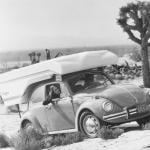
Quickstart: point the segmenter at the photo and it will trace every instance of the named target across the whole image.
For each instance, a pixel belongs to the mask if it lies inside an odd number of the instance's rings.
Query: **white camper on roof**
[[[6,73],[0,74],[0,94],[3,99],[4,100],[6,105],[12,105],[20,102],[21,97],[23,96],[26,90],[30,85],[46,80],[51,79],[54,74],[64,75],[67,74],[80,71],[99,67],[113,64],[117,63],[118,57],[113,53],[109,51],[105,50],[100,50],[102,51],[91,51],[74,54],[52,59],[47,61],[45,61],[35,64],[22,68],[14,70],[11,71]]]

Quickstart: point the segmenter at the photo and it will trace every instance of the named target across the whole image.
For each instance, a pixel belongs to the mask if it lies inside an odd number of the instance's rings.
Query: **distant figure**
[[[32,65],[32,53],[27,54],[29,55],[31,63]]]
[[[46,51],[46,58],[47,60],[51,59],[50,50],[48,49],[44,50]]]

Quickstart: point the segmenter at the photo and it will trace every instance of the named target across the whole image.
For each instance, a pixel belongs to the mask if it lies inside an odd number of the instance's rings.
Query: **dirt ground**
[[[98,138],[96,139],[89,139],[83,142],[66,146],[58,147],[52,149],[55,150],[86,150],[84,149],[91,150],[150,150],[150,131],[146,131],[135,130],[122,134],[119,138],[112,140],[103,140]]]
[[[131,122],[133,123],[124,124],[120,127],[128,131],[122,134],[119,138],[115,139],[108,140],[104,140],[99,138],[91,139],[84,140],[83,142],[71,144],[66,146],[54,147],[52,147],[46,150],[150,150],[150,130],[141,130],[137,124],[136,122]],[[4,148],[0,150],[14,150],[11,148]]]
[[[16,132],[17,132],[17,131],[19,128],[19,123],[20,119],[18,115],[0,115],[0,132],[2,132],[8,134],[12,134]]]

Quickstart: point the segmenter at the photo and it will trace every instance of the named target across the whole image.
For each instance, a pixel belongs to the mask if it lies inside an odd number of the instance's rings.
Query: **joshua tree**
[[[28,54],[30,58],[31,62],[31,64],[34,64],[40,62],[40,59],[41,53],[37,53],[33,52]],[[36,58],[36,56],[37,56],[37,57]]]
[[[38,62],[36,63],[40,62],[40,58],[41,54],[40,51],[38,54],[37,52],[37,57],[38,57],[36,62]]]
[[[36,54],[37,53],[33,52],[32,53],[33,60],[32,58],[32,64],[35,64],[36,62]]]
[[[121,8],[120,9],[119,17],[117,20],[117,22],[123,29],[128,35],[130,39],[141,46],[142,65],[143,73],[143,80],[145,87],[150,87],[150,71],[148,57],[148,48],[150,45],[149,41],[150,37],[150,2],[142,2],[138,1],[134,3],[129,3]]]
[[[31,63],[32,63],[32,53],[27,54],[29,55]]]

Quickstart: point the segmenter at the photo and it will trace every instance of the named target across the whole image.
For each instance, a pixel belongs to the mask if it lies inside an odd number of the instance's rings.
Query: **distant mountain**
[[[108,46],[92,47],[84,47],[68,48],[61,48],[49,49],[51,52],[51,56],[54,57],[60,52],[64,55],[66,55],[80,52],[84,51],[101,50],[109,50],[115,53],[120,56],[123,56],[124,54],[132,52],[134,50],[138,49],[140,48],[136,45],[118,45],[114,46]],[[24,50],[18,51],[0,52],[0,62],[9,62],[16,61],[14,62],[26,61],[30,61],[29,53],[33,52],[40,53],[41,53],[40,61],[41,60],[46,60],[46,53],[44,49],[40,50]]]

